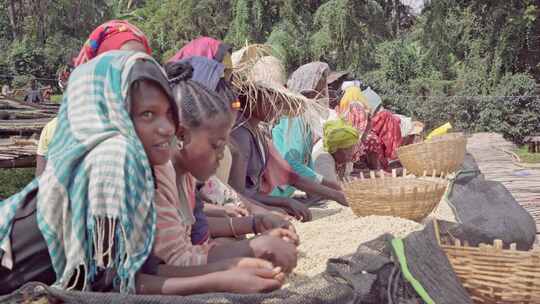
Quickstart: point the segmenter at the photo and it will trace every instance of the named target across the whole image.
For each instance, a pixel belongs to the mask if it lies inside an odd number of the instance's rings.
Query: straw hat
[[[255,62],[260,58],[266,56],[272,56],[272,51],[270,46],[261,44],[253,44],[251,45],[247,45],[243,48],[239,50],[232,53],[231,58],[233,67],[237,68],[241,68],[242,65],[251,63]]]
[[[239,93],[245,95],[249,103],[255,103],[259,101],[263,101],[272,105],[276,112],[276,119],[282,115],[291,116],[298,116],[303,112],[308,99],[301,95],[292,92],[285,87],[286,79],[286,75],[285,70],[280,60],[271,56],[265,55],[269,49],[269,47],[257,45],[252,45],[233,53],[233,76],[232,83]]]
[[[280,60],[275,57],[271,56],[264,56],[259,59],[253,66],[248,75],[248,79],[249,79],[257,83],[262,83],[268,85],[272,87],[281,88],[285,88],[284,84],[286,83],[286,74],[283,66]]]

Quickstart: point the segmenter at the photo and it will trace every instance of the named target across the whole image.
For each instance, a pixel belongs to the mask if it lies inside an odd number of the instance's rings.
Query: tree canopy
[[[502,106],[502,101],[493,98],[478,100],[474,96],[493,96],[505,94],[537,95],[535,81],[540,80],[540,2],[536,0],[425,0],[422,12],[416,12],[398,0],[133,0],[0,0],[0,44],[0,75],[22,85],[29,75],[40,78],[55,78],[56,70],[79,50],[90,32],[100,23],[113,18],[128,19],[142,29],[148,37],[157,59],[164,62],[190,40],[202,35],[218,38],[239,48],[248,43],[268,43],[290,72],[310,61],[319,60],[327,62],[333,69],[349,71],[382,94],[388,107],[424,120],[431,126],[446,120],[456,121],[461,128],[471,130],[494,130],[503,125],[497,122],[517,108],[536,109],[538,99],[523,98]],[[515,132],[524,134],[540,124],[536,110],[524,116],[528,127],[518,127]],[[463,96],[449,102],[451,96]]]

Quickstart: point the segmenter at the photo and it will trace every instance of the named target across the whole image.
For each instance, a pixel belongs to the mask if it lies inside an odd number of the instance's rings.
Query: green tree
[[[272,31],[273,26],[279,22],[280,14],[280,6],[283,1],[271,0],[232,0],[232,20],[230,25],[230,29],[225,40],[237,47],[241,47],[248,43],[264,43]]]
[[[494,89],[493,95],[505,97],[491,99],[491,104],[484,108],[480,115],[484,123],[489,128],[495,129],[503,133],[506,138],[522,145],[525,136],[540,132],[540,99],[535,93],[536,85],[534,79],[528,74],[522,73],[510,74],[503,75],[500,82]]]
[[[320,4],[318,1],[285,0],[280,10],[280,22],[274,26],[272,31],[267,40],[267,44],[271,45],[276,54],[284,63],[287,70],[291,72],[302,64],[311,61],[312,56],[310,46],[310,35],[313,25],[313,16]]]
[[[326,61],[339,69],[349,69],[357,71],[365,71],[375,68],[373,55],[376,44],[382,41],[385,37],[389,37],[389,29],[384,21],[384,13],[379,3],[373,0],[362,1],[342,0],[331,0],[321,5],[316,12],[314,18],[314,29],[311,39],[311,47],[313,59]]]
[[[135,24],[139,25],[148,37],[154,51],[154,56],[159,59],[166,60],[187,43],[191,40],[200,36],[208,36],[220,39],[224,39],[231,19],[230,1],[220,1],[204,0],[200,1],[192,0],[183,0],[179,1],[175,0],[148,0],[144,6],[134,12],[131,19]]]
[[[455,76],[451,69],[451,67],[455,61],[452,55],[454,48],[457,44],[454,34],[456,30],[449,21],[451,15],[459,13],[455,5],[455,1],[451,0],[439,0],[432,1],[426,6],[425,13],[426,20],[424,24],[422,42],[426,52],[426,60],[437,69],[441,71],[444,79],[451,79]]]
[[[88,1],[71,1],[65,0],[49,1],[45,0],[27,1],[14,1],[1,1],[2,6],[8,8],[0,19],[0,26],[4,26],[11,34],[0,38],[3,47],[0,51],[0,56],[7,58],[4,70],[6,74],[22,79],[29,76],[54,79],[59,66],[65,63],[67,55],[79,49],[88,35],[97,25],[110,18],[109,8],[100,0]],[[5,20],[10,20],[6,24]]]
[[[408,85],[410,80],[417,78],[419,75],[420,68],[419,59],[419,51],[413,43],[408,42],[403,39],[382,43],[378,47],[376,53],[376,61],[384,73],[386,78],[396,82],[399,85]]]

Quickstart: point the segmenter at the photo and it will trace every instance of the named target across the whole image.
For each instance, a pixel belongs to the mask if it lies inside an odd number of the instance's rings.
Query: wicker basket
[[[361,178],[344,184],[344,191],[351,208],[357,216],[367,216],[371,215],[390,216],[404,218],[416,221],[421,221],[433,211],[440,201],[447,187],[447,182],[445,179],[428,177],[416,178],[411,176],[407,177],[389,177],[364,179],[363,176]]]
[[[459,169],[464,160],[467,142],[465,136],[461,133],[452,133],[436,137],[429,141],[400,147],[397,152],[400,161],[407,170],[418,176],[424,175],[424,171],[431,175],[433,171],[438,175],[445,173],[452,173]]]
[[[445,252],[456,274],[460,279],[463,285],[469,292],[475,303],[514,303],[527,304],[540,303],[540,248],[536,247],[530,251],[524,251],[516,250],[515,244],[510,245],[510,249],[503,249],[503,242],[496,239],[492,245],[481,245],[477,247],[471,247],[467,243],[463,244],[458,240],[454,240],[454,244],[443,244],[439,235],[438,226],[435,221],[435,229],[440,246]]]

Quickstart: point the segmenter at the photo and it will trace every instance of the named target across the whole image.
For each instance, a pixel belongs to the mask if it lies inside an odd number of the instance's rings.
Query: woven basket
[[[452,133],[436,137],[429,141],[400,147],[397,152],[400,161],[407,170],[418,176],[423,176],[425,171],[429,174],[433,173],[437,175],[444,173],[452,173],[459,169],[464,160],[467,142],[465,136],[461,133]]]
[[[405,177],[389,177],[364,179],[363,177],[343,185],[344,191],[351,208],[357,216],[367,216],[371,215],[390,216],[404,218],[415,221],[421,221],[433,211],[440,201],[447,187],[447,181],[441,178],[421,177],[423,178]]]
[[[440,246],[445,252],[456,274],[473,299],[475,303],[487,303],[491,304],[500,303],[513,303],[527,304],[540,303],[540,248],[536,247],[530,251],[524,251],[516,250],[516,244],[511,244],[509,249],[503,249],[503,242],[496,239],[492,245],[481,245],[477,247],[470,247],[467,243],[462,244],[460,240],[455,240],[453,245],[441,243],[437,222],[435,221],[435,229]]]

